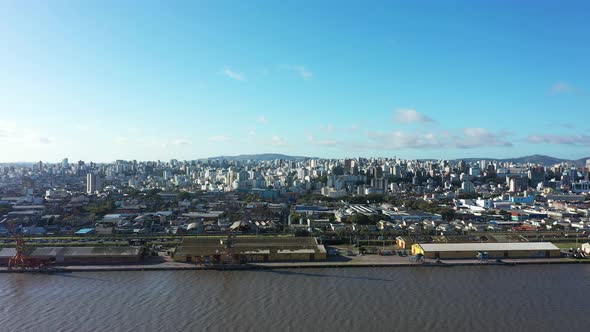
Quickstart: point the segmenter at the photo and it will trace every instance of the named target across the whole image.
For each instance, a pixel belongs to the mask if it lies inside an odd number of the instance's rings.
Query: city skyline
[[[259,8],[243,2],[177,2],[173,9],[154,3],[113,2],[107,7],[104,2],[0,3],[0,45],[11,52],[0,53],[0,128],[1,162],[38,161],[58,162],[63,158],[101,162],[117,160],[191,160],[224,155],[271,153],[327,158],[395,156],[410,159],[509,158],[540,154],[567,159],[587,158],[590,145],[589,126],[584,120],[590,100],[588,28],[585,15],[590,5],[574,0],[566,6],[548,1],[479,3],[456,1],[453,6],[430,1],[428,5],[376,2],[371,5],[333,2],[265,3]]]
[[[202,158],[184,159],[173,158],[169,159],[133,159],[125,158],[107,161],[74,159],[67,157],[55,161],[51,160],[23,161],[0,161],[0,165],[53,165],[66,164],[70,165],[82,163],[89,163],[101,165],[116,163],[120,161],[127,162],[154,163],[159,162],[164,163],[168,163],[172,161],[181,162],[221,161],[225,160],[229,163],[236,161],[243,163],[247,161],[260,162],[272,162],[278,160],[292,161],[313,160],[331,160],[335,161],[358,160],[362,159],[371,160],[393,160],[416,161],[444,161],[457,162],[461,161],[477,163],[482,161],[503,163],[524,164],[534,164],[548,166],[564,163],[568,163],[579,166],[586,164],[590,157],[573,158],[569,159],[537,154],[528,156],[521,156],[510,158],[473,157],[457,158],[404,158],[396,156],[350,156],[339,158],[325,158],[314,156],[296,156],[277,153],[263,153],[259,154],[243,154],[231,156],[227,155],[211,156]]]

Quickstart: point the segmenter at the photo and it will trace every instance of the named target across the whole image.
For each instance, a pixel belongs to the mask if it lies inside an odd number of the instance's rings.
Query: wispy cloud
[[[354,124],[353,125],[340,127],[341,126],[336,126],[332,124],[329,124],[325,125],[321,125],[318,127],[311,128],[309,129],[315,132],[318,130],[322,132],[327,132],[331,133],[335,132],[348,133],[358,131],[359,127],[358,125]]]
[[[415,123],[424,123],[435,122],[432,118],[418,112],[414,109],[399,109],[394,111],[393,118],[395,122],[404,124]]]
[[[271,144],[275,146],[288,146],[289,144],[287,140],[282,137],[276,135],[271,137]]]
[[[218,135],[210,137],[209,138],[208,140],[212,142],[223,142],[231,140],[231,137],[229,136],[221,135]]]
[[[527,142],[535,144],[542,144],[563,145],[586,146],[590,146],[590,135],[560,135],[542,134],[540,135],[529,135],[526,139]]]
[[[579,94],[584,94],[585,92],[584,90],[568,82],[562,81],[553,84],[550,90],[552,94],[572,93]]]
[[[311,79],[314,75],[312,71],[307,68],[306,66],[300,65],[281,65],[280,68],[286,70],[291,71],[295,73],[301,78],[305,80],[307,80]]]
[[[8,122],[0,120],[0,138],[6,138],[11,136],[15,134],[17,129],[17,126],[15,122]]]
[[[190,141],[186,139],[178,139],[174,141],[174,145],[181,146],[190,146],[192,144],[191,141]]]
[[[295,69],[299,76],[305,80],[308,80],[312,78],[313,77],[313,73],[305,67],[303,66],[296,66]]]
[[[512,142],[507,141],[502,138],[507,133],[494,133],[486,129],[482,128],[464,128],[463,132],[464,136],[460,141],[456,143],[456,146],[460,148],[471,148],[487,146],[503,146],[508,147],[513,146]]]
[[[572,129],[576,128],[576,125],[571,123],[561,123],[557,124],[558,126],[568,129]]]
[[[448,143],[443,142],[436,134],[428,132],[424,133],[412,132],[398,130],[396,131],[384,133],[380,132],[370,132],[368,135],[369,138],[375,141],[370,147],[372,149],[376,149],[380,146],[385,149],[389,150],[410,148],[411,149],[415,149],[436,148],[448,146]]]
[[[309,135],[307,141],[308,144],[317,146],[326,147],[336,147],[340,145],[340,144],[337,140],[323,139],[318,139],[314,136],[313,135]]]
[[[231,69],[226,67],[221,72],[221,74],[225,75],[225,76],[234,80],[243,81],[246,79],[245,74],[241,72],[237,72],[232,70]]]
[[[482,128],[464,128],[461,132],[454,134],[444,131],[426,131],[428,132],[398,130],[390,132],[370,132],[366,135],[373,141],[367,148],[392,150],[397,149],[427,149],[450,148],[458,148],[463,149],[498,146],[511,147],[512,143],[503,139],[506,133],[494,133]]]
[[[336,129],[334,125],[330,124],[326,125],[322,125],[320,126],[320,130],[325,131],[332,132]]]
[[[22,133],[24,140],[25,140],[32,143],[37,143],[48,144],[52,143],[53,140],[49,137],[48,137],[41,135],[36,131],[29,129],[24,129]]]
[[[261,124],[266,124],[268,123],[268,119],[264,116],[260,116],[257,118],[257,122]]]

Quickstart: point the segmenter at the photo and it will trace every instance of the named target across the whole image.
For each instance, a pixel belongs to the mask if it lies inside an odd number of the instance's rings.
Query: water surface
[[[518,266],[419,268],[342,268],[242,271],[196,271],[69,273],[50,275],[0,274],[0,331],[176,331],[180,330],[241,331],[390,331],[398,330],[468,331],[587,331],[590,321],[587,309],[590,297],[590,265],[554,265],[550,266]]]

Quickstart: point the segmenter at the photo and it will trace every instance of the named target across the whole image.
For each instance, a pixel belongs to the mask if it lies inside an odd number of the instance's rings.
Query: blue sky
[[[590,112],[590,3],[581,1],[248,1],[2,1],[0,8],[0,161],[57,161],[64,157],[85,161],[191,159],[220,155],[272,152],[322,157],[395,156],[406,158],[514,157],[539,153],[570,159],[590,156],[589,116]]]

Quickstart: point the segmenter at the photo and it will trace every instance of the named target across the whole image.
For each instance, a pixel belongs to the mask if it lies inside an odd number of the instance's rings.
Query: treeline
[[[85,207],[85,210],[90,213],[92,213],[98,215],[103,215],[107,214],[111,212],[115,209],[115,204],[113,200],[109,198],[100,202],[92,203]]]
[[[12,211],[12,207],[9,205],[0,205],[0,215],[2,215],[7,214],[7,213]]]

